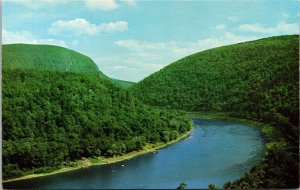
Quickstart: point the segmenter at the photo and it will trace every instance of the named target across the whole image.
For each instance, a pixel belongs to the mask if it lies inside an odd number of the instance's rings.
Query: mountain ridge
[[[146,78],[130,88],[131,92],[144,103],[152,106],[193,111],[225,112],[234,117],[258,121],[272,126],[271,129],[265,130],[268,142],[265,159],[261,164],[255,167],[241,179],[234,182],[227,183],[224,188],[233,189],[246,188],[250,189],[273,188],[298,188],[299,176],[298,170],[299,166],[298,144],[299,137],[299,35],[288,35],[272,37],[215,48],[196,53],[174,62]]]
[[[85,55],[73,50],[64,47],[52,45],[36,44],[7,44],[2,46],[3,50],[3,63],[5,63],[4,67],[12,69],[29,69],[45,71],[58,71],[63,72],[86,73],[98,73],[104,77],[108,77],[102,73],[92,59]]]

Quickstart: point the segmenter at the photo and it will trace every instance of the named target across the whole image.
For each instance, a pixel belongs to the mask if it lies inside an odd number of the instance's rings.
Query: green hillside
[[[269,132],[268,137],[271,142],[268,147],[268,152],[264,162],[244,178],[231,185],[227,184],[227,188],[234,188],[298,187],[298,141],[299,135],[298,131],[299,101],[299,39],[298,35],[274,37],[207,50],[184,58],[173,63],[158,72],[151,75],[135,85],[131,89],[135,96],[147,104],[161,107],[181,109],[192,111],[205,111],[226,112],[232,116],[255,120],[274,126],[277,134]]]
[[[137,83],[133,82],[127,81],[116,79],[111,79],[113,84],[114,84],[118,87],[125,89],[128,89],[135,84]]]
[[[3,60],[2,123],[2,148],[3,178],[7,179],[34,173],[48,172],[65,166],[69,166],[70,162],[86,158],[103,156],[110,157],[141,149],[147,143],[167,142],[175,139],[191,128],[190,123],[182,113],[154,109],[141,103],[127,91],[117,87],[108,80],[99,75],[96,65],[87,57],[73,51],[63,48],[51,46],[21,45],[3,45]]]
[[[65,48],[56,46],[48,45],[42,45],[20,44],[3,45],[3,61],[5,64],[5,68],[14,69],[31,69],[43,71],[59,71],[64,72],[87,73],[99,73],[103,75],[98,69],[93,60],[86,56],[72,50]]]

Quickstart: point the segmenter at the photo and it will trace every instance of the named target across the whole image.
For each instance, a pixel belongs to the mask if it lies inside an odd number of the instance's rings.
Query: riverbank
[[[226,121],[236,122],[246,124],[250,126],[257,127],[259,127],[261,130],[262,134],[267,141],[266,145],[266,147],[269,142],[274,141],[272,138],[277,135],[278,135],[275,128],[272,126],[268,124],[262,123],[258,121],[256,121],[240,118],[230,116],[228,113],[220,112],[208,112],[202,111],[204,112],[187,112],[188,117],[192,119],[192,118],[209,119],[214,119]]]
[[[257,121],[246,119],[235,117],[233,117],[226,113],[222,112],[186,112],[190,119],[191,118],[210,119],[214,119],[226,121],[236,122],[251,125],[249,126],[260,127],[263,133],[265,134],[269,134],[271,129],[273,129],[274,128],[270,125]]]
[[[189,136],[189,134],[193,131],[194,127],[193,126],[190,130],[182,134],[175,140],[171,141],[167,143],[162,143],[162,142],[154,144],[147,143],[143,148],[142,150],[130,152],[124,155],[107,158],[103,157],[93,158],[85,158],[81,160],[75,162],[71,162],[72,166],[67,166],[57,170],[51,172],[45,173],[35,174],[31,174],[16,178],[1,181],[4,182],[9,182],[27,179],[46,176],[66,172],[83,168],[98,165],[110,164],[123,161],[126,160],[131,159],[138,156],[149,153],[154,153],[159,149],[163,148],[167,146],[175,143]]]
[[[191,118],[196,118],[211,119],[215,119],[227,121],[237,122],[251,125],[258,126],[267,125],[262,123],[261,123],[257,121],[249,120],[241,118],[233,117],[228,114],[229,113],[219,112],[206,112],[202,111],[204,112],[187,112],[188,116]]]

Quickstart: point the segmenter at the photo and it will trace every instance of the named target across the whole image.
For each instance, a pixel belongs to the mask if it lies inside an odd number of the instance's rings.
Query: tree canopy
[[[276,136],[269,137],[270,141],[282,144],[268,149],[268,155],[263,165],[258,167],[261,174],[264,170],[264,175],[259,177],[259,171],[255,177],[247,178],[248,188],[281,187],[298,187],[298,161],[299,123],[298,119],[299,113],[299,39],[298,35],[273,37],[216,48],[197,53],[179,60],[167,66],[161,70],[151,75],[130,88],[134,95],[147,104],[153,106],[188,110],[191,111],[206,111],[227,112],[232,116],[255,120],[274,126],[277,132]],[[263,183],[255,183],[259,186],[253,186],[249,185],[258,177]],[[288,156],[284,160],[281,158]]]
[[[180,133],[184,133],[191,128],[190,122],[185,117],[183,113],[168,111],[160,109],[154,109],[140,102],[128,91],[118,88],[109,80],[96,71],[90,72],[82,68],[92,68],[88,66],[78,66],[78,69],[66,71],[62,68],[57,70],[50,68],[38,70],[36,64],[43,64],[55,57],[55,53],[47,54],[48,50],[67,50],[49,46],[38,46],[38,60],[30,61],[36,56],[34,51],[24,54],[19,52],[19,45],[10,45],[3,48],[3,120],[2,127],[3,131],[2,154],[4,179],[12,178],[28,174],[44,172],[59,168],[70,161],[75,161],[85,157],[112,156],[121,155],[134,150],[139,150],[147,143],[167,142],[176,139]],[[85,62],[72,63],[74,59],[83,60],[87,58],[76,57],[80,55],[75,52],[75,58],[69,54],[72,64],[71,68],[75,68],[79,64],[85,64]],[[52,66],[68,67],[71,63],[64,59],[60,66],[59,61]],[[22,51],[26,49],[26,45],[22,45]],[[15,53],[16,57],[10,56]],[[33,46],[28,45],[29,49]]]

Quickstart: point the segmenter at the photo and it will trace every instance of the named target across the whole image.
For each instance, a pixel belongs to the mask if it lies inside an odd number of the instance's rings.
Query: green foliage
[[[141,100],[148,105],[170,108],[182,109],[192,111],[215,111],[228,112],[232,116],[255,120],[274,126],[275,130],[268,128],[263,129],[269,141],[276,142],[285,142],[285,148],[274,146],[269,150],[264,162],[259,168],[254,168],[252,173],[245,176],[246,180],[234,183],[234,188],[253,188],[260,187],[273,188],[298,186],[298,161],[299,123],[298,118],[299,112],[299,35],[274,37],[207,50],[184,58],[151,75],[129,89]]]
[[[3,178],[7,179],[33,173],[39,173],[60,168],[67,162],[75,161],[85,157],[89,157],[121,155],[134,150],[139,150],[147,143],[166,142],[166,133],[171,140],[179,133],[189,130],[191,126],[183,114],[176,112],[154,109],[141,103],[127,91],[117,87],[97,72],[81,72],[85,66],[76,66],[83,63],[74,63],[71,68],[77,68],[72,72],[62,72],[67,65],[58,66],[53,65],[45,70],[36,68],[37,62],[31,62],[30,59],[35,56],[34,52],[27,50],[24,44],[19,52],[20,45],[12,46],[4,46],[3,79],[3,121],[2,125],[3,133],[2,159],[3,163]],[[13,60],[12,54],[18,55],[16,59],[26,60],[23,67],[7,62]],[[50,60],[55,53],[49,53],[50,59],[46,55],[38,60]],[[29,45],[28,48],[43,51],[39,46],[33,46]],[[169,125],[170,120],[176,123],[177,129]],[[52,66],[60,68],[57,72],[52,70]],[[52,52],[51,46],[46,46],[50,52]],[[33,55],[29,58],[24,55]],[[55,52],[58,47],[53,47]],[[26,50],[26,54],[21,53]],[[75,58],[79,55],[75,53]],[[70,54],[70,59],[74,59]]]
[[[182,190],[186,189],[187,185],[187,184],[183,182],[181,183],[180,184],[176,189],[177,190]]]
[[[115,79],[111,79],[112,83],[116,85],[116,86],[121,88],[124,89],[128,89],[135,84],[137,83],[133,82],[127,81]]]
[[[182,59],[168,66],[133,86],[131,90],[138,98],[149,105],[199,111],[224,111],[237,113],[244,117],[258,119],[262,118],[271,122],[283,122],[292,124],[298,122],[298,108],[294,105],[298,105],[298,55],[299,47],[298,36],[284,36],[280,37],[275,37],[212,49],[195,54]]]
[[[65,48],[56,46],[48,45],[42,45],[20,44],[3,45],[3,63],[5,63],[5,68],[8,69],[36,70],[45,71],[60,71],[65,72],[86,73],[90,73],[99,74],[102,76],[108,78],[100,72],[94,62],[88,57],[72,50]]]
[[[208,189],[211,190],[216,190],[216,186],[213,184],[209,184]]]

